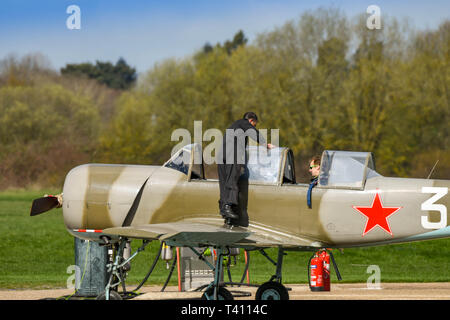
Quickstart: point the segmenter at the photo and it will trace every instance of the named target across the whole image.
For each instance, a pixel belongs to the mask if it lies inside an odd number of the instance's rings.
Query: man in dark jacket
[[[218,172],[220,192],[219,208],[222,216],[225,218],[237,219],[238,217],[234,209],[238,206],[239,187],[238,182],[244,169],[246,161],[246,148],[248,144],[248,137],[260,144],[270,149],[273,148],[273,145],[267,144],[264,138],[255,127],[258,121],[256,114],[252,112],[247,112],[242,119],[235,121],[227,130],[223,142],[223,146],[218,161]]]

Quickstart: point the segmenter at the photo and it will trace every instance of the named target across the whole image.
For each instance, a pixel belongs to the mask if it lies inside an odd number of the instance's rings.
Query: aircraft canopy
[[[355,189],[360,190],[364,189],[366,180],[373,177],[380,176],[375,170],[375,163],[371,152],[338,151],[330,150],[326,150],[322,153],[321,164],[321,168],[319,176],[318,187],[327,188],[332,188]],[[250,183],[263,184],[268,184],[295,183],[295,175],[292,151],[287,148],[277,147],[269,150],[264,147],[258,146],[249,146],[247,150],[247,161],[242,178],[246,178]],[[173,154],[170,160],[165,163],[164,166],[177,170],[187,175],[189,179],[205,179],[204,169],[202,161],[202,148],[200,144],[194,143],[183,147]]]
[[[283,165],[283,155],[289,149],[285,148],[274,148],[269,150],[264,147],[253,146],[249,146],[247,150],[247,163],[242,177],[248,179],[250,183],[274,184],[278,183]],[[187,175],[189,179],[205,179],[202,157],[202,149],[200,144],[194,143],[185,146],[173,153],[172,157],[163,166],[182,172]],[[285,168],[285,173],[291,180],[295,180],[295,175],[293,171],[293,163]]]
[[[263,183],[276,184],[279,180],[280,169],[282,164],[282,157],[284,148],[279,147],[268,150],[267,148],[259,146],[248,146],[248,160],[245,172],[243,177],[248,178],[249,182],[258,182]]]
[[[372,153],[368,152],[338,151],[326,150],[322,153],[319,181],[318,185],[321,187],[332,188],[363,189],[366,181],[366,179],[380,175],[375,170],[375,164],[373,158]]]

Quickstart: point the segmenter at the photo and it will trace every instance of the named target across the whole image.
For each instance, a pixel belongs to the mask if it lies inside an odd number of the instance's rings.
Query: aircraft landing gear
[[[260,286],[257,291],[255,296],[255,300],[289,300],[289,295],[288,291],[285,286],[278,282],[273,281],[269,281]]]
[[[223,256],[229,254],[224,254],[224,248],[220,247],[217,250],[217,257],[216,264],[214,270],[214,280],[206,289],[201,298],[203,300],[234,300],[232,294],[226,289],[222,286],[220,286],[220,279],[222,278],[223,270]],[[225,249],[229,251],[228,247]]]
[[[219,287],[218,289],[217,296],[217,300],[234,300],[233,296],[230,291],[223,287]],[[209,300],[211,296],[212,298],[214,295],[214,288],[209,288],[209,289],[205,291],[201,297],[201,300]]]
[[[131,256],[127,259],[124,258],[124,250],[127,245],[128,239],[126,238],[120,238],[118,244],[115,244],[116,248],[115,257],[114,262],[107,264],[107,270],[110,275],[109,280],[105,288],[105,291],[98,296],[97,295],[97,300],[122,300],[121,295],[117,292],[120,284],[124,286],[126,275],[126,273],[129,269],[129,262],[139,253],[144,250],[146,246],[151,242],[147,240],[144,240],[142,246],[138,248],[136,252]],[[113,246],[109,242],[108,245]]]
[[[283,257],[285,254],[282,247],[278,247],[278,255],[277,262],[274,262],[263,250],[259,250],[263,255],[276,266],[276,273],[271,277],[269,281],[261,285],[258,289],[255,296],[255,300],[289,300],[289,294],[287,288],[281,284],[282,276],[282,265]]]
[[[119,300],[123,300],[120,294],[116,291],[110,290],[108,294],[108,299],[106,297],[106,291],[105,291],[96,297],[96,300]]]

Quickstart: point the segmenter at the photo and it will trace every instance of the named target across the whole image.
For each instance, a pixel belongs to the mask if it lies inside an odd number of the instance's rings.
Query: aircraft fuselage
[[[307,207],[307,196],[308,184],[271,184],[241,183],[240,208],[241,217],[240,224],[260,227],[295,236],[302,236],[317,240],[318,246],[341,247],[372,245],[449,237],[448,217],[450,180],[438,180],[392,178],[378,176],[367,179],[363,190],[325,188],[318,186],[312,190],[312,208]],[[136,210],[128,220],[131,226],[181,221],[188,219],[221,219],[218,207],[219,191],[218,180],[189,180],[186,174],[163,166],[117,165],[88,164],[73,168],[66,177],[63,192],[63,211],[65,224],[69,231],[80,229],[102,230],[108,228],[122,226],[139,191],[145,182]]]

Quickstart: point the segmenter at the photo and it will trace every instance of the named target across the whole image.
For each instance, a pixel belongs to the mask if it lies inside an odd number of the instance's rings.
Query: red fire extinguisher
[[[330,256],[327,251],[328,250],[322,250],[319,256],[322,261],[323,265],[323,281],[324,285],[323,287],[323,291],[330,291]]]
[[[330,267],[332,261],[334,268],[338,281],[342,280],[341,276],[333,256],[332,251],[328,251],[327,249],[321,249],[313,254],[309,260],[308,271],[309,284],[311,291],[330,291]]]
[[[313,291],[324,291],[323,267],[323,261],[320,256],[319,252],[317,252],[310,258],[308,270],[309,276],[309,286],[312,292]]]

